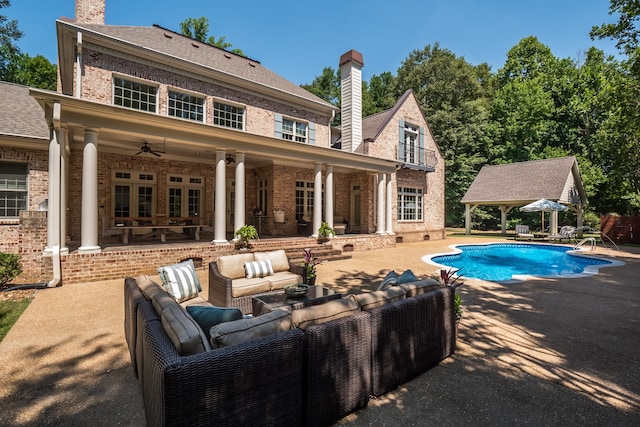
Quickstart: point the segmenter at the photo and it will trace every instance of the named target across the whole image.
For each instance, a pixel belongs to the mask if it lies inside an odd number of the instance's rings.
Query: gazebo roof
[[[487,165],[482,168],[460,202],[465,204],[486,205],[522,205],[542,198],[568,205],[587,204],[586,195],[579,171],[576,158],[572,156],[566,157],[497,165]]]

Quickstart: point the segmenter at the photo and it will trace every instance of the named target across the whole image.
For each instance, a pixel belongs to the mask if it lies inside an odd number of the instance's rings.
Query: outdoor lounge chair
[[[574,237],[577,232],[576,228],[572,226],[562,226],[557,234],[551,235],[549,236],[549,240],[557,241],[561,242],[566,239],[568,242]]]
[[[516,233],[515,240],[522,239],[529,239],[529,240],[534,238],[534,234],[530,233],[529,226],[525,225],[516,225],[515,231]]]

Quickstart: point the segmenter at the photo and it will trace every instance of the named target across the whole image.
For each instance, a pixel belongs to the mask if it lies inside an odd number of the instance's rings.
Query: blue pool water
[[[427,257],[426,261],[444,268],[452,267],[459,270],[459,276],[494,281],[503,281],[522,280],[526,278],[521,276],[556,277],[572,277],[597,273],[599,267],[617,265],[621,265],[605,259],[577,255],[568,253],[570,251],[576,252],[570,247],[557,245],[541,244],[494,243],[479,245],[459,245],[455,247],[461,253],[439,255]]]

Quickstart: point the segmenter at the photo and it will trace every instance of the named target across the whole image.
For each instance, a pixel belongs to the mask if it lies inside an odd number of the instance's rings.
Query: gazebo
[[[497,165],[485,165],[480,171],[461,200],[465,205],[465,226],[466,234],[471,234],[471,213],[477,206],[498,206],[501,213],[501,228],[502,234],[506,234],[506,216],[514,208],[520,207],[540,199],[547,199],[567,206],[577,213],[577,228],[582,226],[584,207],[588,202],[580,174],[577,161],[574,156]],[[550,220],[550,233],[557,231],[558,219],[557,212],[552,212]]]

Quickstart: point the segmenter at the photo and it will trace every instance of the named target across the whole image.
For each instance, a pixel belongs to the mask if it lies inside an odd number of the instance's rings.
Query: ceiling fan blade
[[[153,151],[149,151],[150,153],[158,157],[161,157],[161,154],[156,153],[158,152]]]
[[[143,151],[140,151],[134,155],[138,155],[142,153],[143,153]]]

